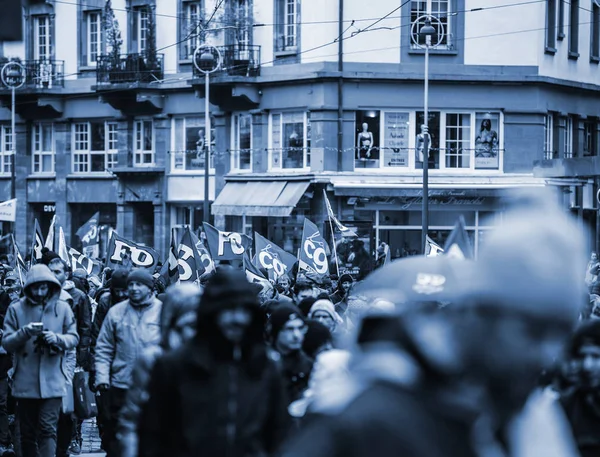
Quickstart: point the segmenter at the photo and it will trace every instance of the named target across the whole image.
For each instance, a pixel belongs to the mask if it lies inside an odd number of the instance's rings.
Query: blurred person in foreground
[[[506,212],[502,227],[488,236],[476,264],[454,259],[426,258],[399,262],[413,262],[413,270],[388,278],[401,286],[389,298],[401,311],[401,317],[375,316],[363,320],[360,325],[359,344],[370,348],[360,354],[362,371],[351,365],[352,381],[339,387],[337,403],[330,402],[326,411],[285,448],[284,456],[339,457],[367,456],[472,457],[484,455],[539,456],[569,456],[575,454],[557,407],[538,415],[539,405],[531,405],[523,417],[522,411],[543,367],[558,356],[576,321],[582,276],[576,267],[585,263],[582,238],[577,229],[560,210],[549,205],[548,198]],[[455,263],[459,287],[450,303],[433,303],[436,293],[450,285],[450,276],[427,261]],[[389,274],[398,262],[377,271],[373,277]],[[518,420],[519,427],[512,426]]]
[[[139,425],[139,457],[162,457],[166,456],[189,457],[261,457],[273,455],[287,432],[289,418],[286,413],[287,401],[283,384],[276,362],[269,357],[263,338],[264,317],[258,301],[259,287],[248,282],[243,271],[219,268],[207,282],[200,301],[195,337],[176,350],[158,359],[151,373],[148,389],[148,401],[142,409]]]
[[[190,283],[171,286],[166,291],[161,313],[161,341],[160,346],[151,346],[145,349],[137,361],[132,374],[132,386],[129,390],[122,410],[117,433],[121,448],[121,457],[137,457],[138,453],[137,425],[140,418],[140,412],[147,398],[147,387],[151,370],[156,360],[164,354],[177,349],[192,339],[196,333],[197,312],[199,307],[200,293],[199,287]]]

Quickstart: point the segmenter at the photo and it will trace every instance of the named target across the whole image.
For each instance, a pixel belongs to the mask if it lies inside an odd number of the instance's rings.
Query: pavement
[[[82,453],[78,455],[81,457],[105,457],[105,452],[101,450],[101,443],[95,418],[88,420],[84,421],[82,428],[82,437],[83,441],[82,446]]]

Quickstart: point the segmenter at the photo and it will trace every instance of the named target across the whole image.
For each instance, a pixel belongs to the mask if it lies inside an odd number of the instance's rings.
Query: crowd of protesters
[[[583,237],[567,216],[545,201],[532,198],[506,212],[502,227],[489,235],[476,260],[415,256],[383,265],[361,282],[346,274],[327,277],[296,271],[268,283],[249,283],[243,269],[221,264],[200,284],[178,284],[165,288],[159,276],[144,269],[104,271],[101,277],[71,269],[56,253],[45,249],[41,263],[31,266],[23,283],[4,257],[1,268],[0,315],[3,325],[0,359],[0,456],[62,457],[81,452],[81,418],[68,406],[75,371],[88,373],[90,389],[95,393],[102,446],[108,457],[219,456],[234,457],[341,457],[384,456],[439,457],[538,456],[600,456],[600,264],[593,254],[583,281],[585,259]]]

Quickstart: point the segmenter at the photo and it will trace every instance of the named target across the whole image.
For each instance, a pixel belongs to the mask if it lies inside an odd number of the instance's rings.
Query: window
[[[277,12],[276,43],[275,50],[279,52],[292,51],[297,51],[298,41],[298,0],[276,0],[277,2],[276,6]]]
[[[12,140],[12,131],[10,126],[6,126],[2,125],[4,126],[0,126],[0,173],[5,174],[11,173],[12,166],[12,162],[14,154]]]
[[[579,0],[571,0],[569,6],[570,10],[569,17],[569,58],[575,59],[579,57]]]
[[[583,126],[583,156],[597,156],[597,125],[598,123],[596,118],[589,118],[584,121]]]
[[[52,124],[38,123],[33,126],[33,174],[50,173],[54,172],[54,155],[53,132],[53,128]]]
[[[590,59],[592,62],[599,63],[600,61],[600,6],[597,2],[593,2],[592,7],[591,16],[592,14],[591,29]]]
[[[150,120],[139,120],[134,122],[134,166],[150,166],[154,165],[153,133],[153,122]]]
[[[202,3],[198,1],[183,2],[184,23],[182,31],[182,59],[192,59],[196,48],[203,42],[202,31],[203,14]]]
[[[205,158],[207,151],[207,144],[204,117],[173,118],[172,130],[171,171],[197,171],[204,172],[205,162]],[[211,151],[209,167],[211,173],[214,173],[214,158],[218,151],[216,151],[216,143],[215,130],[211,128]]]
[[[101,44],[102,40],[101,35],[102,26],[101,21],[101,13],[98,11],[95,11],[86,13],[87,37],[87,66],[95,66],[99,55],[101,52]]]
[[[233,143],[234,146],[231,152],[231,170],[246,170],[250,171],[252,168],[252,137],[251,133],[252,127],[252,115],[248,114],[237,114],[233,116],[233,130],[234,134]]]
[[[51,20],[49,15],[40,15],[34,17],[34,60],[45,60],[47,61],[51,59]]]
[[[471,154],[471,114],[446,114],[446,140],[445,145],[446,168],[471,168],[470,160]]]
[[[199,229],[201,229],[203,221],[209,222],[211,219],[203,219],[203,210],[202,206],[198,207],[188,206],[171,206],[171,213],[172,229],[175,231],[174,236],[177,244],[188,227],[195,232]]]
[[[433,21],[432,25],[436,30],[437,36],[432,37],[433,45],[437,40],[441,32],[442,34],[442,39],[436,49],[453,49],[452,42],[453,33],[451,20],[452,16],[451,6],[452,0],[432,0],[431,5],[431,15],[439,19],[444,28],[441,31],[438,21]],[[411,5],[411,25],[415,23],[419,17],[427,14],[427,1],[423,0],[412,0]],[[425,46],[425,37],[418,36],[418,43]],[[418,31],[425,24],[422,19],[415,28]],[[413,43],[411,38],[411,47],[416,48],[418,47]]]
[[[251,45],[252,17],[251,4],[251,0],[237,0],[237,6],[236,4],[238,19],[237,42],[240,48],[240,52],[242,53],[242,58],[250,58],[243,54],[247,52],[248,46]]]
[[[558,40],[563,40],[565,36],[564,25],[565,27],[565,0],[558,0],[558,19],[557,36]]]
[[[139,39],[137,52],[141,54],[147,51],[150,20],[150,11],[149,7],[142,7],[137,10],[138,20],[137,22],[138,30],[137,29]]]
[[[310,168],[310,118],[308,113],[302,112],[295,112],[291,113],[271,114],[271,168],[296,169]]]
[[[117,123],[100,121],[82,122],[73,125],[73,172],[78,173],[101,172],[114,167],[117,162],[118,145],[117,140]]]
[[[573,116],[569,116],[565,119],[564,152],[564,158],[572,158],[574,150],[573,146],[574,130],[574,124],[575,124]]]
[[[547,114],[545,117],[545,123],[544,130],[545,134],[544,147],[544,158],[548,160],[554,158],[554,140],[553,136],[554,130],[554,118],[553,114]]]
[[[551,53],[556,53],[556,34],[557,4],[557,0],[547,0],[546,5],[546,52]]]

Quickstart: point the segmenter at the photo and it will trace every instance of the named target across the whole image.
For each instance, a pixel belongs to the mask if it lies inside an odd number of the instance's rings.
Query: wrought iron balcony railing
[[[252,77],[260,75],[261,59],[261,47],[257,45],[251,45],[235,44],[237,45],[217,46],[221,54],[222,58],[221,68],[219,73],[234,76],[241,76]],[[194,77],[203,77],[205,76],[194,67]]]
[[[19,63],[24,66],[26,73],[24,88],[33,89],[51,89],[57,87],[64,87],[64,61],[50,60],[42,59],[44,60],[37,60],[19,61]],[[4,61],[0,60],[0,67],[9,61]],[[0,89],[7,89],[4,85],[0,83]]]
[[[98,84],[141,83],[148,83],[162,80],[164,75],[163,61],[164,55],[159,53],[154,56],[150,56],[146,54],[128,54],[117,57],[107,55],[99,56],[98,58],[96,71]]]

